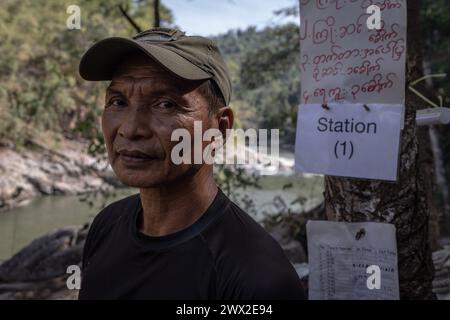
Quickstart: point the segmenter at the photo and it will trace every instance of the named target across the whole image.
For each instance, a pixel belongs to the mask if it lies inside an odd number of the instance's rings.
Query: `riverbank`
[[[57,143],[53,137],[51,143],[28,141],[26,146],[18,149],[12,142],[0,140],[0,213],[6,211],[29,204],[32,199],[42,195],[73,195],[86,194],[95,191],[110,191],[115,188],[123,186],[114,174],[108,163],[106,158],[100,159],[92,156],[87,153],[88,148],[87,144],[79,141],[64,139],[59,139]],[[236,149],[236,158],[238,163],[245,163],[251,157],[256,163],[242,165],[245,171],[250,174],[281,176],[289,176],[294,174],[294,158],[292,150],[281,151],[279,155],[273,156],[258,152],[244,145],[238,145]],[[301,175],[309,179],[314,175]],[[269,167],[261,164],[261,163],[270,163]]]
[[[87,154],[87,145],[81,142],[70,140],[62,140],[52,147],[31,141],[25,150],[16,150],[13,145],[5,142],[0,143],[0,212],[26,205],[35,197],[41,195],[74,195],[88,193],[95,191],[108,190],[121,185],[115,177],[106,160],[100,160]]]

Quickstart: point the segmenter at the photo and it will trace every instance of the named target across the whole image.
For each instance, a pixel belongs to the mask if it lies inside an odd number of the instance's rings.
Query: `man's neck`
[[[195,222],[207,209],[213,201],[217,193],[217,187],[213,178],[212,169],[204,165],[194,176],[160,188],[140,188],[140,194],[143,211],[142,220],[139,230],[145,234],[153,236],[164,236],[182,230]]]

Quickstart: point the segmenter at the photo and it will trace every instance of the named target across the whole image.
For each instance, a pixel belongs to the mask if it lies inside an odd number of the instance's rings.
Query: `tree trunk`
[[[419,154],[415,118],[418,102],[416,97],[406,90],[405,121],[404,129],[401,136],[401,152],[399,160],[399,180],[395,183],[391,183],[379,181],[366,181],[326,176],[325,181],[325,190],[326,212],[329,220],[354,222],[369,221],[393,223],[397,230],[398,262],[401,299],[433,299],[434,295],[431,290],[432,286],[433,269],[428,238],[428,227],[429,211],[423,173],[420,169],[418,159]],[[419,6],[418,0],[409,0],[408,5],[408,26],[407,37],[408,41],[407,70],[406,78],[407,83],[422,76],[422,56],[420,40]]]

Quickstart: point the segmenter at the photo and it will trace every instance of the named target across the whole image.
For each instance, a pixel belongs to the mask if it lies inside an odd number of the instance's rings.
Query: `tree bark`
[[[399,177],[397,183],[391,183],[379,181],[367,181],[327,176],[325,180],[325,197],[327,218],[331,220],[354,222],[368,221],[392,223],[396,226],[397,234],[399,281],[401,299],[434,299],[434,295],[431,290],[432,286],[433,268],[428,237],[428,228],[429,212],[426,189],[423,174],[419,166],[419,153],[415,119],[416,111],[418,104],[417,98],[405,88],[406,92],[405,117],[404,129],[401,135],[401,147],[399,161]],[[419,5],[418,0],[409,0],[408,5],[408,28],[407,35],[408,43],[406,83],[422,77],[422,54],[420,41]]]

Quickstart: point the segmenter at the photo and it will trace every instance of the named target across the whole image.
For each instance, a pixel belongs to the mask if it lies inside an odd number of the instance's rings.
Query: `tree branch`
[[[118,5],[119,9],[120,10],[122,14],[133,27],[136,31],[138,33],[142,32],[142,30],[137,24],[127,13],[127,8],[123,8],[122,5]]]
[[[159,0],[153,0],[154,10],[154,27],[160,27],[160,17]]]

